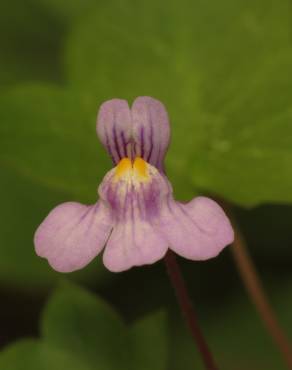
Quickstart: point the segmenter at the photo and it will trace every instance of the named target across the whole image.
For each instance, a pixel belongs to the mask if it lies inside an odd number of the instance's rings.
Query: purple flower
[[[74,202],[64,203],[53,209],[36,231],[34,240],[37,255],[45,258],[56,271],[69,272],[83,268],[105,248],[103,255],[104,265],[111,271],[118,272],[137,266],[154,263],[164,257],[169,247],[183,257],[193,260],[204,260],[217,256],[224,247],[233,241],[233,230],[227,217],[217,203],[207,197],[197,197],[185,205],[174,200],[172,187],[163,170],[163,161],[169,142],[170,132],[167,112],[161,102],[149,97],[137,97],[130,110],[127,101],[116,99],[103,103],[98,114],[97,127],[97,134],[112,158],[115,167],[106,174],[98,189],[99,199],[95,204],[89,206]]]

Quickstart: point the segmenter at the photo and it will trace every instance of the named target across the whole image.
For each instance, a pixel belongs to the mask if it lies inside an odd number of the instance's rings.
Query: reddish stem
[[[165,261],[168,273],[182,312],[188,326],[201,354],[204,363],[207,370],[217,370],[213,357],[208,346],[201,330],[199,326],[197,316],[191,302],[191,300],[187,290],[186,285],[177,262],[176,256],[173,252],[169,250],[164,259]]]
[[[231,251],[243,283],[251,300],[253,303],[267,330],[273,339],[280,352],[282,353],[283,359],[286,363],[288,369],[292,370],[292,348],[288,338],[279,323],[276,315],[266,295],[260,278],[250,255],[244,238],[233,216],[231,208],[228,203],[220,199],[219,201],[232,221],[235,232],[235,239],[233,244],[231,247]]]

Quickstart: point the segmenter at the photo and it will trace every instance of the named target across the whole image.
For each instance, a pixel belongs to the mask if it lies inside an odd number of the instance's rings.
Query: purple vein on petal
[[[137,195],[137,205],[141,220],[145,220],[146,219],[145,214],[145,207],[143,207],[143,200],[140,198],[143,197],[143,184],[141,184],[141,190]]]
[[[177,223],[184,229],[186,233],[188,233],[188,229],[184,222],[183,223],[183,218],[177,218],[176,215],[175,210],[174,212],[173,206],[175,201],[169,197],[167,201],[167,205],[169,213],[174,217],[177,219]],[[180,209],[179,206],[178,209]],[[198,226],[196,225],[195,225],[196,227]]]
[[[114,164],[116,162],[112,151],[110,145],[109,136],[108,138],[108,134],[106,131],[105,135],[106,143],[106,148],[108,152],[109,153],[111,158]]]
[[[125,219],[126,219],[127,215],[127,210],[129,205],[131,201],[130,199],[129,184],[127,184],[125,197],[124,200],[124,204],[122,206],[122,218]]]
[[[112,129],[112,133],[113,135],[115,148],[118,156],[119,161],[122,157],[120,152],[120,148],[118,142],[116,129],[116,125],[114,122],[114,125]]]
[[[140,157],[143,158],[144,158],[144,128],[142,125],[140,132],[140,146],[141,144],[140,152],[141,150],[140,154]]]
[[[205,229],[204,229],[189,215],[183,207],[183,205],[178,202],[176,202],[176,204],[181,212],[185,216],[189,219],[189,221],[203,233],[207,234],[212,235],[212,233],[210,233]]]
[[[150,147],[147,159],[146,158],[147,162],[150,162],[151,154],[152,156],[153,146],[153,128],[152,121],[151,119],[150,132],[149,138],[150,142]]]
[[[70,229],[69,228],[68,234],[72,234],[71,233],[83,220],[88,214],[91,210],[91,207],[93,206],[86,206],[88,207],[82,214],[74,223]],[[65,225],[61,223],[56,227],[55,228],[55,234],[59,232],[66,224]],[[71,219],[68,219],[67,222],[67,224],[69,224],[71,223]]]
[[[97,210],[98,212],[99,203],[97,202],[93,207],[92,212],[91,219],[89,223],[88,224],[87,231],[88,233],[93,225],[96,214]]]
[[[86,232],[84,231],[83,234],[86,234],[89,230],[93,223],[96,209],[96,207],[98,204],[97,202],[96,204],[92,206],[88,206],[88,209],[81,215],[79,219],[77,219],[75,224],[73,224],[64,240],[65,241],[69,238],[71,234],[75,229],[77,227],[82,223],[89,214],[92,210],[93,211],[91,214],[91,219],[88,225],[87,224],[87,228]]]
[[[124,133],[122,130],[121,135],[122,146],[124,150],[123,157],[127,157],[127,144],[125,138]]]

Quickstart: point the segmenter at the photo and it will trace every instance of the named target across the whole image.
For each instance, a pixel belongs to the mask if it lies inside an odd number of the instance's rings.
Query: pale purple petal
[[[135,155],[141,157],[146,161],[160,170],[163,170],[163,161],[169,144],[170,136],[170,132],[168,115],[163,104],[157,100],[150,97],[138,97],[134,102],[131,109],[133,124],[133,136],[135,143]]]
[[[217,203],[210,199],[205,197],[197,197],[187,204],[182,204],[169,198],[168,204],[164,206],[159,227],[165,237],[169,243],[169,247],[178,254],[186,258],[193,260],[205,260],[217,256],[225,246],[233,242],[234,236],[233,230],[229,221],[223,210]]]
[[[36,253],[40,256],[46,258],[51,266],[56,270],[60,272],[71,272],[83,268],[101,251],[104,246],[112,228],[112,223],[109,216],[109,210],[101,201],[91,206],[86,206],[79,203],[69,202],[60,205],[53,209],[36,231],[34,239]]]
[[[168,183],[155,167],[147,164],[147,178],[139,177],[134,166],[131,173],[126,173],[124,177],[115,178],[115,169],[109,172],[105,177],[99,188],[99,193],[101,198],[108,206],[112,212],[112,218],[115,223],[112,233],[107,243],[103,257],[104,264],[110,270],[116,272],[126,270],[134,266],[138,266],[153,263],[162,258],[166,252],[168,247],[168,243],[159,232],[154,229],[153,224],[157,223],[160,213],[161,206],[169,190]]]
[[[122,158],[127,157],[133,159],[136,157],[140,157],[163,172],[163,160],[167,150],[170,138],[170,132],[168,116],[164,106],[159,101],[149,97],[138,97],[134,102],[130,111],[127,101],[118,99],[107,101],[101,105],[98,115],[97,122],[97,133],[102,143],[109,153],[116,165]]]
[[[126,100],[117,99],[113,99],[102,104],[99,111],[97,119],[97,133],[102,143],[111,156],[114,163],[117,164],[123,157],[132,157],[132,130],[132,118],[128,104]]]
[[[104,265],[112,272],[120,272],[128,269],[134,266],[138,266],[147,264],[151,264],[161,259],[165,255],[168,248],[167,241],[160,236],[149,223],[138,219],[132,220],[134,222],[120,223],[114,228],[106,247],[103,256]]]

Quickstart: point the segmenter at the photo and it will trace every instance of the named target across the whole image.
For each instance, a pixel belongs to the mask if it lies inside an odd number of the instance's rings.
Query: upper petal
[[[170,136],[170,130],[168,116],[164,106],[157,100],[150,97],[138,97],[134,102],[130,111],[128,104],[125,100],[115,99],[106,102],[101,105],[98,115],[97,122],[97,132],[101,141],[111,156],[115,165],[124,157],[132,158],[140,157],[160,170],[163,171],[163,160],[169,144]]]
[[[97,120],[97,133],[102,143],[112,158],[114,163],[117,164],[123,157],[131,157],[132,143],[132,119],[130,110],[126,100],[117,99],[113,99],[105,102],[100,107]]]
[[[71,272],[82,268],[88,264],[101,250],[104,246],[112,228],[112,223],[109,216],[109,211],[101,201],[91,206],[86,206],[79,203],[72,202],[68,202],[58,206],[52,210],[36,231],[34,239],[36,253],[40,256],[46,258],[51,266],[56,270],[60,272]]]
[[[135,155],[141,157],[146,161],[160,170],[163,170],[163,162],[170,140],[170,131],[168,115],[163,104],[157,100],[150,97],[138,97],[134,102],[131,109],[133,122],[133,137],[136,145],[135,148]]]
[[[187,204],[183,204],[170,199],[163,209],[159,227],[162,232],[169,243],[169,247],[178,254],[186,258],[194,260],[205,260],[217,256],[225,246],[233,242],[234,236],[232,227],[227,217],[222,209],[217,203],[210,199],[205,197],[197,197]]]

